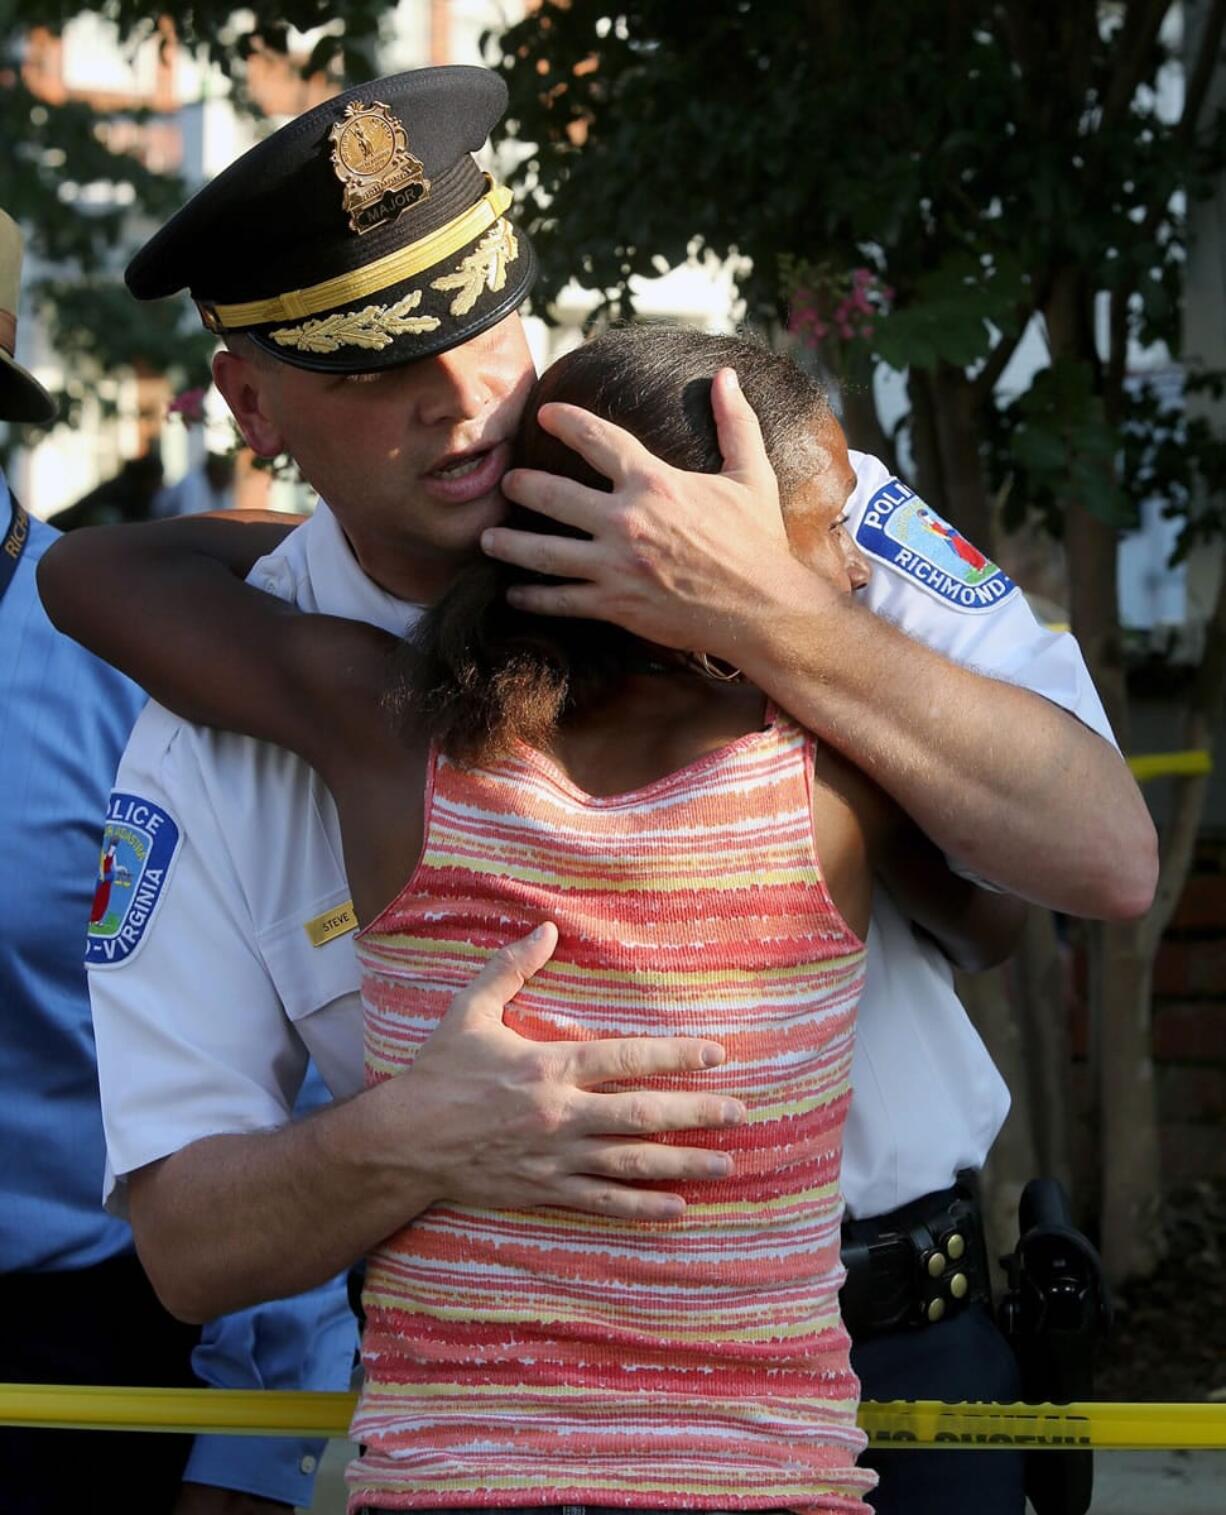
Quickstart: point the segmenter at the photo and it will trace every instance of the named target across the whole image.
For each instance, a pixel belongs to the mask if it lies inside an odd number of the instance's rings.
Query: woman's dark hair
[[[589,709],[631,672],[677,657],[603,621],[540,617],[508,606],[506,588],[529,577],[524,571],[484,559],[463,571],[444,596],[422,618],[398,651],[388,704],[400,725],[436,741],[450,757],[467,764],[481,764],[503,755],[518,741],[543,747],[561,721]],[[561,474],[607,492],[612,486],[581,458],[541,428],[536,417],[541,405],[556,400],[578,405],[624,428],[664,461],[685,471],[715,473],[723,466],[709,398],[716,371],[731,366],[758,418],[785,505],[794,488],[811,473],[814,423],[830,412],[825,390],[790,360],[751,340],[656,324],[615,328],[564,355],[541,376],[528,398],[513,465]],[[516,506],[506,522],[520,529],[566,534],[556,522]]]

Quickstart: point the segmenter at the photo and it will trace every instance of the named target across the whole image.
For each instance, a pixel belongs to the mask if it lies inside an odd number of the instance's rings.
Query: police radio
[[[1000,1324],[1019,1362],[1025,1402],[1061,1404],[1092,1399],[1095,1351],[1111,1324],[1111,1306],[1099,1256],[1089,1241],[1073,1224],[1068,1198],[1059,1182],[1051,1179],[1033,1179],[1026,1185],[1019,1203],[1019,1240],[1014,1252],[1000,1259],[1009,1283],[999,1309]],[[1037,1515],[1085,1515],[1092,1499],[1093,1457],[1091,1450],[1055,1451],[1037,1449],[1026,1453],[1025,1491]]]

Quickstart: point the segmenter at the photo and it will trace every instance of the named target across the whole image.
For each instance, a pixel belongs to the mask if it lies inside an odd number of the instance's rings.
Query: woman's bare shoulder
[[[428,742],[412,733],[396,730],[385,716],[381,740],[365,753],[362,761],[352,763],[329,781],[340,815],[346,867],[359,921],[366,925],[399,895],[415,870],[424,844],[426,791],[431,756]]]

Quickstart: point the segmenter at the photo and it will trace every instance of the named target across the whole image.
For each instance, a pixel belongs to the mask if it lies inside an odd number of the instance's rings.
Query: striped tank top
[[[681,1219],[626,1222],[557,1208],[515,1211],[435,1205],[370,1255],[365,1293],[364,1384],[351,1434],[366,1450],[350,1470],[350,1509],[583,1504],[627,1507],[861,1512],[874,1475],[854,1465],[865,1440],[856,1425],[858,1389],[838,1308],[841,1199],[837,1183],[864,948],[840,917],[823,880],[811,830],[812,738],[784,718],[639,789],[599,799],[582,792],[549,757],[525,747],[486,769],[464,769],[437,754],[431,758],[422,859],[402,893],[359,937],[368,1085],[403,1071],[489,954],[550,918],[560,929],[556,954],[507,1007],[505,1023],[537,1041],[665,1034],[716,1038],[728,1051],[721,1068],[649,1082],[740,1097],[749,1113],[740,1127],[658,1139],[714,1145],[734,1156],[731,1177],[676,1185],[688,1203]]]

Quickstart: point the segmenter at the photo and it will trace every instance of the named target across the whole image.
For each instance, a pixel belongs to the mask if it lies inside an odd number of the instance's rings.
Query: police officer
[[[325,1283],[298,1299],[267,1304],[209,1323],[203,1331],[174,1320],[157,1301],[134,1252],[131,1229],[99,1208],[104,1146],[86,980],[81,960],[82,932],[91,913],[103,919],[127,893],[130,879],[116,871],[114,850],[99,852],[97,818],[123,747],[147,696],[134,683],[53,629],[38,599],[35,568],[58,533],[20,508],[0,473],[0,789],[3,793],[0,960],[0,1200],[0,1382],[343,1389],[348,1385],[356,1336],[342,1281]],[[111,1504],[157,1515],[268,1515],[310,1502],[322,1440],[5,1429],[0,1431],[0,1503],[7,1515],[70,1515]],[[0,211],[0,419],[50,423],[57,412],[52,398],[14,358],[21,238],[16,224]]]
[[[482,70],[444,69],[397,76],[340,95],[257,146],[199,194],[133,261],[127,279],[140,298],[189,288],[207,325],[226,341],[214,378],[256,452],[288,450],[327,503],[251,574],[253,583],[304,608],[361,618],[396,632],[476,548],[583,584],[523,591],[530,608],[611,618],[648,639],[725,656],[823,738],[851,751],[965,870],[1060,908],[1123,917],[1145,908],[1154,880],[1153,829],[1109,735],[1074,642],[1042,632],[1000,570],[962,558],[911,496],[869,459],[859,459],[854,527],[879,564],[874,609],[839,603],[788,554],[754,419],[725,373],[713,395],[727,467],[720,477],[677,475],[616,430],[564,410],[551,423],[613,481],[617,502],[591,540],[522,537],[500,526],[504,493],[588,530],[583,491],[534,475],[503,476],[531,366],[515,312],[531,285],[532,249],[505,216],[509,197],[470,160],[505,105],[501,84]],[[364,1093],[351,909],[333,804],[316,777],[291,755],[197,728],[150,706],[131,740],[109,805],[108,834],[141,885],[126,916],[91,937],[90,963],[110,1159],[162,1296],[189,1318],[304,1285],[351,1261],[430,1202],[551,1203],[652,1218],[661,1197],[626,1180],[654,1176],[659,1147],[647,1141],[594,1163],[592,1117],[566,1046],[530,1050],[501,1025],[498,1007],[518,986],[514,945],[464,994],[411,1072]],[[954,1176],[982,1162],[1007,1104],[1002,1085],[952,994],[947,965],[887,905],[874,924],[847,1168],[850,1210],[882,1231],[869,1265],[900,1275],[898,1318],[864,1320],[863,1334],[889,1336],[939,1397],[943,1360],[968,1349],[958,1321],[986,1322],[971,1203]],[[655,1088],[641,1097],[643,1132],[719,1126],[720,1102]],[[284,1124],[308,1051],[342,1103],[304,1123]],[[1008,1508],[978,1476],[943,1488],[941,1510]],[[994,1362],[956,1396],[992,1397],[1000,1370]],[[698,1049],[664,1042],[651,1066],[685,1065]],[[605,1078],[619,1073],[617,1043],[590,1050]],[[125,832],[143,836],[144,859],[123,856]],[[892,1256],[902,1231],[913,1254]]]

